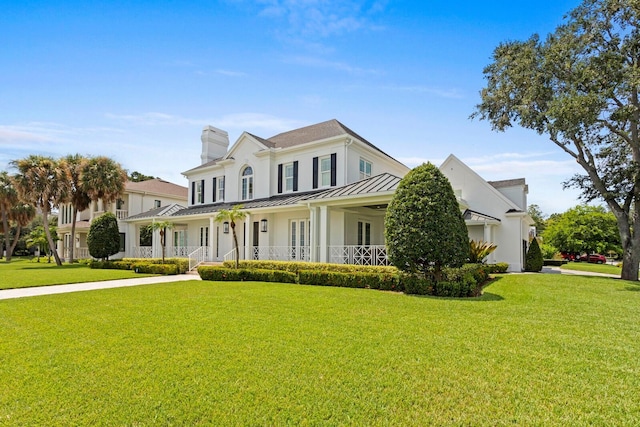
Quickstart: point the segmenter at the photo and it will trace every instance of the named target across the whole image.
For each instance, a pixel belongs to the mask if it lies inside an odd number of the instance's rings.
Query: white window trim
[[[283,174],[284,188],[284,192],[293,192],[294,174],[294,169],[293,162],[282,165],[284,166],[283,167]],[[288,175],[288,171],[290,171],[290,176]]]
[[[318,171],[319,175],[319,187],[331,187],[331,156],[323,156],[318,159],[319,163]],[[328,169],[323,170],[323,162],[328,160]],[[327,183],[324,182],[324,177],[328,176]]]
[[[364,179],[369,178],[372,176],[373,168],[372,162],[366,159],[361,157],[359,161],[359,175],[360,179]],[[367,168],[367,164],[369,167],[369,171],[368,174],[366,170]]]

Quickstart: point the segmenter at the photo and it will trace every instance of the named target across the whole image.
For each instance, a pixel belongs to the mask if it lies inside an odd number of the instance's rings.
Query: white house
[[[121,220],[130,216],[145,212],[152,212],[163,206],[175,204],[186,206],[188,188],[156,178],[140,182],[126,182],[124,191],[118,202],[107,205],[100,200],[92,202],[88,209],[78,212],[76,223],[75,238],[71,236],[73,216],[73,206],[69,203],[59,206],[57,235],[62,239],[57,243],[57,249],[61,258],[69,259],[69,247],[75,243],[74,255],[75,259],[89,258],[87,239],[91,221],[105,212],[109,211],[115,214],[119,224],[121,243],[121,252],[112,258],[122,258],[131,246],[139,246],[139,243],[132,244],[131,240],[135,238],[139,242],[140,236],[139,230],[135,237],[128,233],[129,225]],[[151,244],[150,237],[147,244]]]
[[[201,139],[202,145],[201,164],[183,173],[190,183],[186,208],[176,203],[126,217],[127,234],[133,237],[126,246],[128,256],[160,256],[159,239],[155,238],[152,247],[140,244],[141,231],[152,221],[171,221],[174,225],[171,238],[167,238],[167,256],[188,256],[194,265],[203,261],[220,261],[234,257],[229,224],[216,222],[215,217],[220,210],[241,204],[247,215],[236,227],[242,258],[293,260],[365,264],[387,264],[384,242],[384,214],[399,181],[410,170],[335,119],[279,134],[266,139],[244,132],[230,148],[227,132],[211,126],[204,127]],[[511,271],[522,270],[530,219],[526,213],[527,188],[524,179],[488,183],[456,158],[451,155],[441,167],[457,194],[472,238],[492,241],[499,246],[489,260],[509,262]]]

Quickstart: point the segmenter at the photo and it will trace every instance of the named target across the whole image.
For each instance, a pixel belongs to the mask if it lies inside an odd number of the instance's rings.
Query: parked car
[[[599,254],[595,254],[585,255],[587,254],[580,256],[580,260],[583,261],[591,263],[603,264],[606,263],[606,257],[603,255]]]
[[[580,261],[580,255],[579,253],[569,252],[561,252],[561,255],[564,260],[571,261]]]

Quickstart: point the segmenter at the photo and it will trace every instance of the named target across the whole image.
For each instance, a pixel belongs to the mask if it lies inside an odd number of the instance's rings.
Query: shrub
[[[540,272],[543,266],[543,259],[538,242],[536,238],[534,238],[531,243],[529,249],[526,254],[525,259],[525,271],[530,272]]]
[[[106,212],[92,221],[87,238],[87,243],[90,255],[94,258],[108,260],[109,256],[118,254],[120,246],[120,235],[117,220],[114,214],[110,212]]]
[[[397,275],[385,273],[370,273],[364,272],[348,273],[327,271],[311,270],[299,270],[299,283],[309,285],[330,286],[360,288],[366,288],[388,290],[399,290],[399,280]]]
[[[558,249],[554,246],[550,244],[544,243],[540,245],[540,249],[543,257],[543,259],[561,259],[561,255]]]
[[[398,269],[409,272],[418,272],[427,277],[431,277],[435,280],[441,280],[441,271],[443,267],[459,267],[469,258],[469,243],[467,227],[460,211],[459,205],[449,181],[435,165],[428,163],[414,168],[401,180],[396,191],[389,204],[385,218],[385,238],[389,259]]]
[[[329,271],[347,273],[365,272],[372,273],[398,274],[398,269],[392,266],[372,266],[362,265],[340,264],[314,262],[294,261],[249,260],[239,261],[239,268],[254,269],[282,270],[296,273],[301,270],[318,271]],[[222,264],[227,268],[233,268],[235,261],[226,261]]]
[[[498,246],[493,243],[481,241],[470,240],[469,245],[470,245],[469,262],[472,263],[482,263],[486,257],[496,250]]]
[[[166,258],[164,264],[176,264],[178,274],[183,274],[187,272],[189,267],[189,260],[184,258]],[[162,258],[124,258],[120,261],[131,263],[137,263],[162,264]]]
[[[544,259],[543,261],[543,265],[546,266],[562,266],[562,265],[567,263],[567,261],[566,260],[548,259]]]
[[[170,275],[174,275],[178,273],[177,265],[173,264],[160,264],[144,262],[139,262],[131,264],[131,269],[138,273],[153,274]]]
[[[484,265],[484,268],[487,273],[488,274],[503,273],[507,272],[509,265],[508,263],[498,263],[494,264],[488,264]]]
[[[488,273],[485,266],[477,264],[468,264],[459,268],[448,268],[443,270],[443,280],[439,281],[435,281],[421,276],[422,275],[403,274],[400,279],[404,288],[405,293],[410,294],[439,296],[444,297],[473,297],[480,296],[484,284],[488,279]]]

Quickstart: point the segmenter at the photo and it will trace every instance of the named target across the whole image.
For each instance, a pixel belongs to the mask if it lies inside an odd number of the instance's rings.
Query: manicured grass
[[[153,276],[149,274],[137,274],[131,271],[121,270],[112,270],[90,269],[86,264],[64,264],[60,267],[56,266],[55,262],[47,263],[46,258],[41,258],[40,262],[26,258],[14,258],[9,264],[4,259],[0,261],[0,289],[10,289],[28,287],[75,283],[100,281],[138,277]]]
[[[502,276],[478,299],[441,299],[367,290],[246,282],[242,283],[184,282],[0,301],[0,425],[413,425],[638,425],[640,421],[640,309],[640,285],[608,278],[531,274]]]
[[[569,270],[602,273],[618,275],[618,277],[621,273],[621,268],[613,265],[605,264],[598,264],[582,262],[571,262],[562,265],[560,269],[565,269]]]

